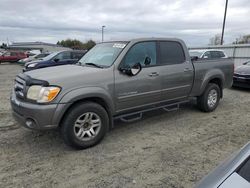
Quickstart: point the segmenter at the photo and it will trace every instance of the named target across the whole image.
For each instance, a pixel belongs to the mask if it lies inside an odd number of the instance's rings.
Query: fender
[[[108,112],[108,113],[111,117],[114,113],[115,109],[114,104],[111,98],[111,97],[106,90],[100,87],[87,87],[83,88],[80,88],[74,89],[64,94],[61,98],[59,102],[53,118],[53,122],[57,124],[61,121],[61,119],[70,106],[75,102],[89,98],[98,98],[105,102],[106,106],[107,104]]]
[[[99,98],[103,100],[109,108],[112,113],[114,112],[114,105],[111,97],[109,93],[104,89],[100,87],[87,87],[83,88],[78,88],[70,91],[63,95],[59,103],[73,103],[79,100],[82,100],[88,98]]]
[[[214,79],[219,79],[221,82],[221,90],[223,89],[224,81],[225,83],[225,78],[223,72],[219,69],[212,69],[206,73],[203,79],[203,81],[200,88],[200,95],[202,94],[210,81]]]

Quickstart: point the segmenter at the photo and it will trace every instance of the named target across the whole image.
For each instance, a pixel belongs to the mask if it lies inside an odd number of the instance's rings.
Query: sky
[[[217,34],[221,33],[225,4],[225,0],[125,0],[121,1],[115,0],[21,0],[0,0],[0,42],[30,42],[39,41],[53,43],[67,38],[78,39],[84,42],[90,39],[99,42],[101,41],[101,27],[105,24],[104,33],[104,40],[128,40],[132,38],[147,37],[174,37],[183,39],[189,46],[200,46],[208,44],[210,38]],[[250,34],[250,7],[249,0],[229,0],[224,42],[229,44],[241,35]]]

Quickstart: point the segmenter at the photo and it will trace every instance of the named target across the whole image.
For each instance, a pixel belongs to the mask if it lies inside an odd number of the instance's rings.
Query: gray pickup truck
[[[19,74],[15,80],[15,85],[11,97],[11,103],[15,119],[22,125],[28,128],[41,130],[43,129],[60,128],[65,143],[73,147],[81,149],[93,146],[100,142],[109,128],[113,128],[113,120],[117,118],[128,122],[140,119],[143,112],[155,109],[162,108],[168,111],[178,108],[180,104],[188,101],[192,98],[196,97],[198,106],[202,111],[209,112],[215,109],[223,95],[223,88],[232,86],[233,77],[233,62],[229,59],[216,59],[196,61],[191,60],[186,46],[182,40],[165,38],[146,38],[127,41],[107,42],[98,44],[79,60],[78,65],[68,65],[41,69]]]

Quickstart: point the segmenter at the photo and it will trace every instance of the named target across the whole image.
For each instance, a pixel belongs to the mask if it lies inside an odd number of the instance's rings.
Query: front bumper
[[[233,86],[238,87],[246,88],[250,88],[250,79],[245,77],[234,76],[233,79]]]
[[[12,94],[11,97],[10,101],[11,101],[12,112],[15,119],[19,124],[27,128],[32,129],[41,130],[52,129],[57,127],[59,123],[59,120],[55,120],[54,116],[58,108],[58,104],[45,104],[47,105],[36,104],[25,102],[18,100],[14,94]]]

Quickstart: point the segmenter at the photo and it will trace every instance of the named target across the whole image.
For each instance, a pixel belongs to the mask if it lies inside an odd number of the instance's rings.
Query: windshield
[[[190,56],[192,57],[197,56],[197,57],[201,57],[202,53],[203,52],[195,51],[189,51]]]
[[[107,43],[102,43],[98,44],[95,46],[80,59],[79,62],[81,65],[90,64],[95,64],[102,67],[108,67],[112,65],[120,53],[125,47],[127,43],[125,42],[111,42]]]

